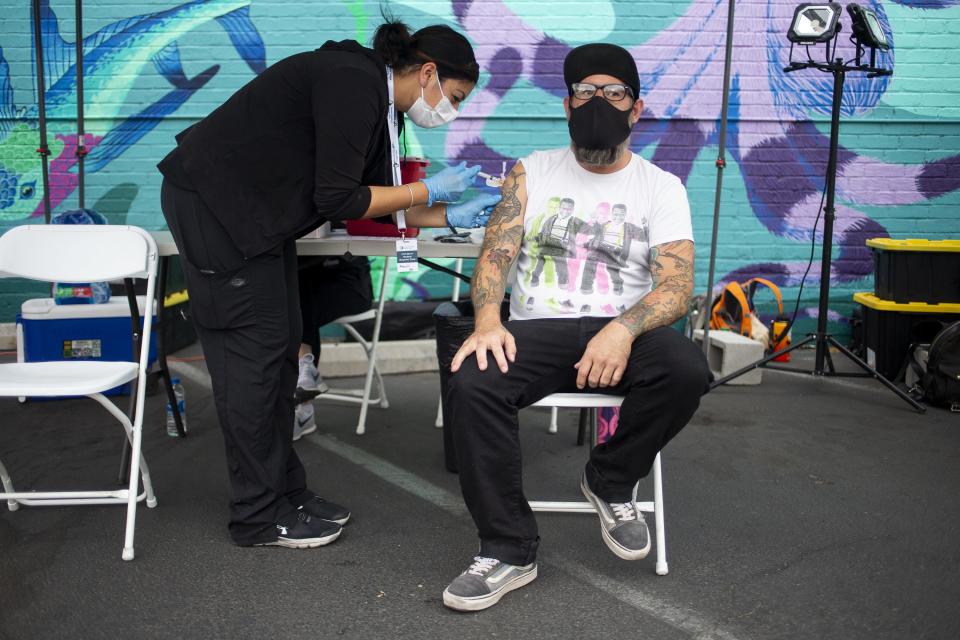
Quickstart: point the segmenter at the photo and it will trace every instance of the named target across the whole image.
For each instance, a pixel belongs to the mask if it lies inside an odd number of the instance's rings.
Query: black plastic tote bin
[[[869,239],[866,244],[874,252],[875,280],[875,294],[877,298],[898,303],[921,302],[932,304],[945,303],[960,303],[960,240],[945,240],[935,241],[919,239],[896,240],[889,238]]]
[[[867,363],[876,368],[884,377],[893,380],[899,372],[911,344],[928,343],[948,323],[960,320],[960,303],[951,304],[899,303],[880,299],[874,294],[863,292],[854,294],[854,300],[863,306],[863,335]]]

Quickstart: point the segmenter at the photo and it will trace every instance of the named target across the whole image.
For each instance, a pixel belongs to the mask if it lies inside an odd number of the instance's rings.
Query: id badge
[[[396,241],[397,271],[401,273],[415,272],[419,270],[417,242],[417,238],[403,238]]]

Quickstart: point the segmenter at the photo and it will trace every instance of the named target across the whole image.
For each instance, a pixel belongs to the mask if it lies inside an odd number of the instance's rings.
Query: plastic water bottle
[[[187,430],[187,421],[185,409],[185,390],[181,383],[179,378],[173,377],[171,381],[177,406],[184,432],[185,434]],[[166,431],[168,436],[175,437],[179,436],[173,411],[169,401],[166,406]]]

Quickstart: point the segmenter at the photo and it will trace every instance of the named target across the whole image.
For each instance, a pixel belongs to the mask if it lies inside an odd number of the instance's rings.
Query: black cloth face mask
[[[584,149],[606,149],[613,148],[621,143],[630,135],[631,127],[629,119],[631,110],[622,111],[605,99],[597,96],[576,108],[571,108],[571,113],[568,124],[569,132],[574,143]]]

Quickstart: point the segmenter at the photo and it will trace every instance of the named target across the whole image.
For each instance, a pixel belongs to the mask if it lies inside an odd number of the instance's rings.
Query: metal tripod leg
[[[836,369],[834,365],[832,357],[828,348],[825,352],[825,358],[828,366],[829,374],[833,375],[837,373]],[[825,339],[828,341],[831,339],[828,335]]]
[[[816,334],[811,334],[802,340],[783,350],[775,352],[722,378],[711,383],[710,390],[740,376],[755,369],[765,365],[773,359],[790,352],[816,340]]]
[[[926,412],[926,407],[915,400],[874,369],[831,336],[827,336],[828,343],[835,347],[844,355],[870,374],[882,384],[910,405],[920,413]]]

